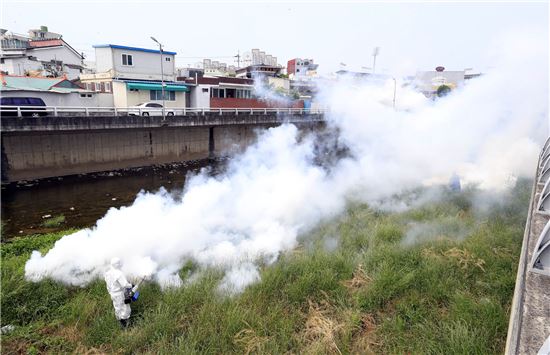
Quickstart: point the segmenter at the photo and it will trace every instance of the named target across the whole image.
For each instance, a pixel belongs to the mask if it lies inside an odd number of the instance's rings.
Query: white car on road
[[[163,105],[155,102],[145,102],[128,108],[128,114],[131,115],[154,116],[161,116],[163,115],[162,111]],[[164,110],[166,116],[175,116],[175,110],[166,108]]]

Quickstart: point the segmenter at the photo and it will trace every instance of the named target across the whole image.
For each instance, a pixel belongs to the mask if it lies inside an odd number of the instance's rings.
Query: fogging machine
[[[124,294],[124,302],[125,304],[129,304],[138,300],[140,294],[138,290],[139,285],[140,285],[143,280],[143,278],[130,288],[126,288]]]

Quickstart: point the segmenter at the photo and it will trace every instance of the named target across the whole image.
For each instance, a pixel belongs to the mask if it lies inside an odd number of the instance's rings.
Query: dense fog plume
[[[321,100],[333,110],[326,116],[347,153],[323,165],[315,136],[303,137],[293,125],[286,124],[263,132],[256,144],[231,161],[226,172],[214,177],[202,173],[191,178],[180,196],[176,197],[164,190],[154,193],[141,192],[131,206],[111,209],[95,226],[64,237],[44,256],[35,250],[25,268],[27,278],[36,282],[47,276],[71,285],[85,285],[105,271],[111,258],[118,255],[124,262],[123,271],[131,277],[149,276],[164,286],[177,286],[182,283],[177,271],[190,260],[203,267],[214,266],[226,271],[219,290],[236,293],[261,278],[257,266],[273,263],[281,252],[294,248],[299,235],[305,233],[322,220],[342,212],[347,202],[351,200],[374,204],[418,186],[445,183],[456,172],[464,183],[474,183],[485,189],[503,189],[512,184],[517,176],[532,176],[540,148],[548,130],[547,44],[544,35],[539,42],[535,33],[521,40],[522,54],[500,52],[494,69],[444,98],[434,101],[425,98],[397,78],[396,108],[392,107],[394,83],[392,79],[374,83],[343,80],[335,83],[321,94]],[[515,46],[512,37],[507,46]]]

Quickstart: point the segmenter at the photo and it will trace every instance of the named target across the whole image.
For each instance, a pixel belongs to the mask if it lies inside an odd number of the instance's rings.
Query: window
[[[92,94],[80,94],[80,97],[83,98],[91,98],[92,96]]]
[[[111,92],[111,83],[107,82],[105,82],[104,85],[104,91],[107,92]]]
[[[42,99],[38,98],[34,98],[28,97],[27,100],[31,106],[45,106],[45,105]]]
[[[237,98],[245,98],[247,99],[251,97],[251,91],[249,90],[248,90],[241,89],[237,90]]]
[[[162,90],[151,90],[150,93],[150,100],[162,100]],[[174,97],[176,96],[174,91],[166,91],[164,92],[165,96],[164,99],[168,101],[175,101],[176,98]]]
[[[149,103],[145,106],[147,107],[156,108],[162,108],[162,105],[157,103]]]
[[[95,91],[97,92],[101,92],[101,83],[95,83]]]
[[[170,62],[171,60],[171,58],[169,57],[165,57],[165,61]]]
[[[85,83],[86,90],[90,91],[94,90],[92,88],[92,83]]]
[[[122,54],[122,65],[127,66],[133,66],[133,56],[128,54]]]
[[[134,92],[138,92],[140,90],[136,89],[133,88],[128,91]]]
[[[207,88],[202,88],[202,92],[204,93],[208,93],[209,91],[209,89]]]

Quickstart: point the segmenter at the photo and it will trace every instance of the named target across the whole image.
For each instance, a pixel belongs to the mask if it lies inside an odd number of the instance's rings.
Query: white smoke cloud
[[[270,265],[281,253],[297,246],[297,237],[311,229],[322,220],[342,212],[348,200],[375,202],[420,185],[446,181],[456,171],[466,183],[473,182],[485,188],[503,188],[515,176],[532,175],[541,144],[548,131],[547,37],[531,33],[528,47],[522,42],[521,59],[515,53],[502,54],[494,69],[443,99],[432,102],[410,88],[402,88],[398,79],[396,110],[392,108],[393,80],[377,85],[344,82],[336,83],[322,94],[322,100],[333,110],[327,117],[331,126],[338,129],[338,139],[348,147],[349,155],[335,162],[327,170],[316,164],[314,137],[301,138],[296,127],[287,125],[269,129],[259,137],[258,142],[232,161],[225,173],[215,177],[200,174],[190,179],[179,199],[164,190],[154,193],[141,192],[131,206],[111,209],[95,226],[64,237],[45,255],[34,252],[25,267],[26,277],[34,282],[49,277],[71,285],[84,285],[103,274],[111,258],[117,256],[123,260],[123,271],[132,278],[150,276],[163,286],[177,286],[182,283],[177,271],[190,259],[202,267],[220,267],[227,271],[220,285],[221,291],[238,292],[259,278],[258,265]]]

